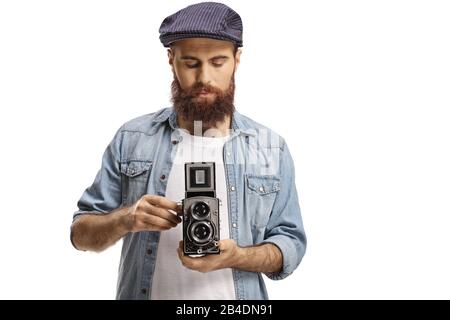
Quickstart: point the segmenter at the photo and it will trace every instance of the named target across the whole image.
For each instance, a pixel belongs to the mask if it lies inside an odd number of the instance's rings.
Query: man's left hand
[[[235,263],[238,258],[239,248],[234,240],[230,239],[222,240],[219,243],[220,254],[210,254],[200,257],[193,257],[183,254],[183,241],[180,241],[179,246],[177,249],[178,255],[181,261],[182,265],[189,269],[198,271],[203,273],[221,269],[233,267]]]

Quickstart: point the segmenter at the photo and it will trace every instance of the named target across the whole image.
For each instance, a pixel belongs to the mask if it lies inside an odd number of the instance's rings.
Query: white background
[[[266,281],[271,299],[381,299],[450,298],[450,152],[449,148],[450,126],[450,4],[446,1],[224,1],[242,15],[244,23],[244,45],[241,65],[237,75],[237,107],[241,112],[270,127],[286,138],[296,164],[296,178],[303,218],[309,241],[305,258],[294,274],[281,282]],[[76,204],[84,189],[91,184],[100,164],[102,153],[120,125],[131,118],[168,106],[171,77],[165,51],[158,39],[158,29],[163,18],[192,2],[188,1],[0,1],[0,111],[1,117],[0,198],[0,299],[114,299],[121,243],[100,254],[76,252],[69,243],[69,229]]]

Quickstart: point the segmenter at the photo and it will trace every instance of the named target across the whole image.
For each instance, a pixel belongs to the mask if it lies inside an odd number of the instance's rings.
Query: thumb
[[[224,239],[226,240],[221,240],[219,243],[219,249],[222,250],[228,250],[235,246],[236,246],[236,244],[234,240],[230,239]]]

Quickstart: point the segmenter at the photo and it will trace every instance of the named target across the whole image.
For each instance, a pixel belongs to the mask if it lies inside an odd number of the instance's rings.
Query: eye
[[[224,65],[226,60],[227,59],[221,58],[216,59],[212,60],[212,65],[215,67],[220,67]]]
[[[199,65],[199,63],[187,63],[185,64],[187,68],[192,68],[190,69],[194,68],[197,68]]]

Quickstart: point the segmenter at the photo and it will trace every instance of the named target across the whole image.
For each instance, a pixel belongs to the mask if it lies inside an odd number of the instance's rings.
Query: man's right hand
[[[143,196],[131,207],[127,210],[124,218],[127,228],[130,232],[149,231],[161,231],[176,227],[182,220],[176,215],[168,210],[172,210],[178,213],[181,212],[181,206],[165,197],[147,194]]]

